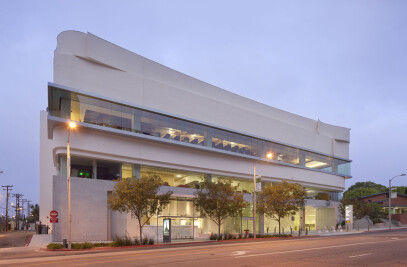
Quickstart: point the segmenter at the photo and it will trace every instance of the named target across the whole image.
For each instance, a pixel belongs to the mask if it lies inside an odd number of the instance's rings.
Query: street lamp
[[[395,176],[389,180],[389,207],[388,217],[389,221],[389,231],[391,228],[391,181],[395,178],[401,176],[406,176],[406,174],[400,174]]]
[[[71,130],[76,128],[76,123],[72,121],[70,121],[68,125],[69,127],[68,137],[67,144],[67,178],[68,198],[68,249],[71,249],[71,185],[70,181],[71,171],[70,149],[69,139],[70,139]]]
[[[253,165],[253,182],[254,186],[253,197],[253,238],[256,238],[256,162],[258,161],[255,161]],[[267,153],[266,156],[267,159],[271,159],[272,157],[272,153]]]

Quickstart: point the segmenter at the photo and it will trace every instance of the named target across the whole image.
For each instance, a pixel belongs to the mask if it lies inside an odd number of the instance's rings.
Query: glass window
[[[108,101],[95,98],[56,88],[52,88],[50,95],[49,108],[51,115],[82,122],[94,124],[117,129],[136,132],[148,135],[195,145],[210,147],[220,150],[263,158],[267,158],[267,155],[271,153],[271,159],[294,165],[300,165],[309,168],[344,175],[350,175],[350,162],[276,143],[200,124],[119,104]]]

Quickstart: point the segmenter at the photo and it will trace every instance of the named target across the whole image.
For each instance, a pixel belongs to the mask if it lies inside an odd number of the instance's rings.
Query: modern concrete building
[[[162,225],[163,216],[173,219],[173,237],[204,235],[216,230],[216,226],[208,220],[200,217],[193,208],[191,200],[197,184],[207,178],[214,182],[221,177],[231,178],[250,203],[253,190],[253,167],[256,163],[256,174],[262,175],[262,184],[280,183],[283,179],[303,185],[307,191],[307,206],[304,214],[298,214],[293,222],[288,218],[284,223],[287,227],[335,225],[336,221],[336,207],[347,178],[351,178],[349,154],[350,129],[327,124],[274,108],[227,91],[173,70],[113,44],[89,33],[66,31],[58,36],[54,59],[54,82],[48,84],[48,109],[41,112],[40,215],[41,222],[52,227],[55,242],[67,237],[67,218],[66,147],[68,134],[67,121],[76,121],[79,127],[71,133],[70,140],[72,160],[72,241],[109,240],[116,236],[138,236],[137,222],[131,216],[111,211],[107,205],[108,196],[117,180],[147,174],[158,174],[166,184],[160,189],[174,191],[173,199],[163,214],[153,218],[145,230],[146,235],[156,236],[156,225]],[[252,212],[249,204],[242,218],[230,218],[223,227],[222,231],[235,233],[247,228],[252,230]],[[261,232],[274,229],[276,222],[259,216],[257,229]],[[51,225],[48,218],[51,210],[59,211],[59,222]],[[265,158],[268,153],[272,155],[271,159]]]

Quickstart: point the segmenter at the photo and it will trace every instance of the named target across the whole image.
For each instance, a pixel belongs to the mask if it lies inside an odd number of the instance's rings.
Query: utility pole
[[[25,222],[26,220],[24,204],[26,204],[28,200],[26,199],[22,199],[22,210],[23,220],[23,224],[21,225],[25,226],[22,228],[25,228],[26,224]]]
[[[8,231],[8,206],[9,200],[8,202],[9,195],[9,191],[13,190],[10,188],[14,186],[10,185],[6,185],[8,186],[1,186],[4,187],[3,190],[3,191],[5,190],[7,191],[6,198],[6,231]]]
[[[13,194],[13,195],[16,199],[16,227],[19,231],[20,223],[20,198],[24,195],[22,194]]]
[[[30,217],[31,212],[31,208],[30,203],[33,201],[28,200],[27,203],[27,217]]]

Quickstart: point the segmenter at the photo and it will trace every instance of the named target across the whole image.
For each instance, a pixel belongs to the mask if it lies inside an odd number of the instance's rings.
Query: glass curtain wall
[[[293,147],[276,143],[245,135],[165,115],[124,105],[101,99],[72,92],[54,87],[50,87],[49,111],[51,115],[81,122],[142,134],[197,146],[202,146],[244,155],[264,158],[271,153],[271,160],[278,161],[288,164],[344,175],[350,175],[350,162],[324,155],[319,154]]]

